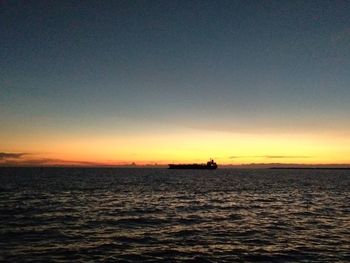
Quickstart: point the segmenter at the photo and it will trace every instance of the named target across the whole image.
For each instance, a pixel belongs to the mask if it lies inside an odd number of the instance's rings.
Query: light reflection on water
[[[285,262],[305,261],[310,262],[350,261],[350,171],[304,170],[237,170],[221,169],[214,171],[183,171],[160,169],[96,169],[62,168],[0,168],[0,261],[52,261],[69,262],[77,260],[139,262],[171,261],[216,262],[248,261]]]

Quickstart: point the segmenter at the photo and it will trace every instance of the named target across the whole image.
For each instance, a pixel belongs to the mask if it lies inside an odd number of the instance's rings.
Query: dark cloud
[[[0,160],[11,159],[18,159],[27,154],[25,153],[12,153],[0,152]]]
[[[0,165],[3,166],[61,166],[59,165],[66,166],[105,166],[109,164],[103,163],[84,161],[64,160],[60,159],[48,158],[33,158],[34,153],[16,153],[4,152],[0,152]],[[30,158],[25,157],[30,154]]]
[[[82,161],[73,161],[57,159],[44,158],[32,159],[24,159],[16,158],[18,159],[13,159],[7,158],[9,159],[5,159],[1,160],[1,165],[6,166],[62,166],[105,166],[108,164],[94,162]]]

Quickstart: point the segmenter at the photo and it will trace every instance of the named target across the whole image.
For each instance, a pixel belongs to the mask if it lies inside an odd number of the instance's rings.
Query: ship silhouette
[[[191,164],[169,164],[169,169],[206,169],[208,170],[217,169],[218,165],[217,167],[216,161],[215,163],[213,159],[211,159],[205,164],[195,164],[197,163]]]

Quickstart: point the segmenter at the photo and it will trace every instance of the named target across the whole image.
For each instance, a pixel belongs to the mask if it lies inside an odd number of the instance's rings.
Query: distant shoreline
[[[271,169],[278,170],[276,169],[289,170],[293,169],[304,170],[350,170],[350,167],[271,167],[266,169]]]

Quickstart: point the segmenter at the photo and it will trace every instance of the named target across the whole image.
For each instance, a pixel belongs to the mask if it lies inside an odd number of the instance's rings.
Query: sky
[[[164,164],[178,162],[204,162],[211,157],[221,164],[276,163],[302,163],[307,164],[350,163],[350,2],[337,0],[297,1],[69,1],[15,1],[1,0],[0,6],[0,165],[99,164]]]

